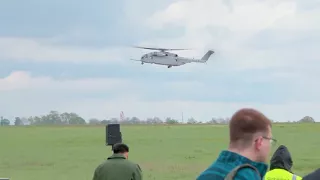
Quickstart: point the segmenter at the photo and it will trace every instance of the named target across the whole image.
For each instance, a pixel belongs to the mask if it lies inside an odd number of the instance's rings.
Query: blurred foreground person
[[[311,173],[303,177],[303,180],[320,180],[320,168]]]
[[[289,180],[302,180],[302,177],[295,175],[291,170],[293,163],[290,152],[288,150],[286,146],[282,145],[278,147],[278,148],[273,155],[270,161],[270,171],[266,173],[266,174],[264,178],[266,180],[270,180],[277,179],[282,180],[280,179]]]
[[[229,124],[229,129],[230,141],[228,150],[223,150],[214,163],[198,176],[197,180],[226,180],[230,179],[239,180],[261,180],[267,171],[268,167],[266,163],[268,158],[271,146],[271,143],[276,141],[272,138],[271,125],[271,121],[264,115],[260,112],[256,110],[248,108],[244,108],[236,112],[232,117]]]
[[[142,180],[142,173],[141,169],[138,164],[136,164],[128,160],[129,147],[125,144],[119,143],[113,146],[113,155],[109,157],[106,161],[99,165],[95,170],[93,180]]]

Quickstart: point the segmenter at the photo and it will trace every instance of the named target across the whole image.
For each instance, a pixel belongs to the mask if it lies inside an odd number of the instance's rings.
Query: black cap
[[[122,143],[117,143],[113,145],[113,149],[112,149],[115,154],[120,153],[122,153],[129,152],[129,148],[126,144]]]

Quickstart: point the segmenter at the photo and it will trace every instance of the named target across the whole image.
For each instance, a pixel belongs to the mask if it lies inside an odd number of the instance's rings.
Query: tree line
[[[137,117],[128,117],[120,120],[119,118],[104,119],[100,120],[95,118],[88,119],[88,122],[83,118],[77,114],[72,112],[71,113],[65,112],[61,114],[57,111],[50,111],[48,114],[40,116],[20,117],[16,117],[11,121],[1,116],[0,123],[1,126],[16,125],[16,126],[27,125],[87,125],[85,124],[94,125],[104,125],[116,123],[125,124],[205,124],[228,124],[231,118],[213,118],[210,120],[205,122],[201,121],[198,121],[192,117],[187,119],[186,121],[183,120],[179,120],[168,117],[166,119],[162,119],[158,117],[149,118],[145,119],[140,119]],[[298,121],[292,121],[291,124],[296,122],[301,123],[314,123],[315,121],[311,116],[307,116]]]

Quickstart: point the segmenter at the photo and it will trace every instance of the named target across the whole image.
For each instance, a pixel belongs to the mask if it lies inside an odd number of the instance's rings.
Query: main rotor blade
[[[144,49],[154,50],[167,51],[182,50],[191,50],[189,49],[176,49],[162,48],[147,47],[138,46],[134,46],[132,47]]]
[[[142,60],[135,59],[131,59],[129,60],[136,61],[140,61]]]

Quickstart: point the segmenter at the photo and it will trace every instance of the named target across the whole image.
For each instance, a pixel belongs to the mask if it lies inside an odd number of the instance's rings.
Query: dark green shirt
[[[97,167],[95,170],[93,180],[142,180],[142,172],[140,166],[126,159],[123,155],[119,154],[113,154],[112,156],[108,157],[108,159]]]

